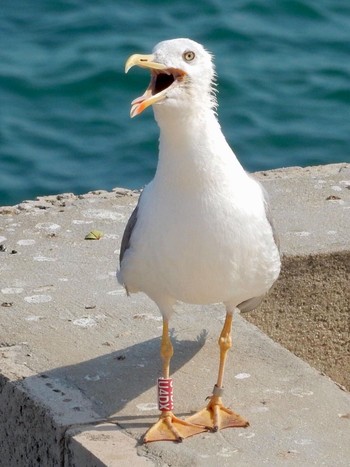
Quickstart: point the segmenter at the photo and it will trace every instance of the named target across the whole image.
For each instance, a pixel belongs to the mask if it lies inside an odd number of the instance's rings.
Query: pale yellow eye
[[[188,62],[193,60],[195,57],[195,53],[192,51],[188,51],[184,52],[183,56],[184,60],[188,61]]]

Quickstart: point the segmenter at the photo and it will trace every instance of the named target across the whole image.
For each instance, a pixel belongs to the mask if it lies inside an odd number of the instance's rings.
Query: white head
[[[215,89],[214,85],[215,71],[211,54],[206,51],[203,46],[189,39],[174,39],[161,42],[155,46],[151,55],[132,55],[127,61],[125,67],[126,73],[131,67],[136,65],[151,70],[151,82],[143,95],[132,102],[131,117],[138,115],[146,108],[151,105],[157,105],[165,106],[173,111],[183,112],[205,106],[212,108],[216,107]]]

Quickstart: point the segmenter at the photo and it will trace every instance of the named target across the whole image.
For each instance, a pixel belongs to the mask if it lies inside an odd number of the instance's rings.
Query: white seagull
[[[135,116],[153,104],[154,115],[160,129],[159,158],[155,177],[144,189],[138,203],[127,224],[121,245],[118,279],[128,293],[144,292],[156,303],[163,317],[163,329],[161,345],[161,356],[163,363],[163,377],[158,380],[160,419],[145,434],[144,441],[179,440],[210,429],[214,431],[227,427],[248,426],[248,422],[222,404],[224,369],[228,350],[231,346],[232,317],[234,310],[248,311],[257,307],[278,277],[280,270],[280,254],[270,215],[267,199],[260,184],[245,171],[226,141],[216,116],[215,71],[211,55],[199,44],[189,39],[180,38],[161,42],[155,46],[152,55],[133,55],[126,61],[125,72],[135,65],[150,70],[152,80],[144,94],[132,102],[131,117]],[[220,355],[218,377],[208,404],[204,409],[184,420],[177,418],[173,413],[169,368],[173,350],[169,334],[169,322],[176,301],[194,304],[223,303],[226,309],[226,318],[219,340]]]

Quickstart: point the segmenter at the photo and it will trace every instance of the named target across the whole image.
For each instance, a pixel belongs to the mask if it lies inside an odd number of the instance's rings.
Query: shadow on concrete
[[[117,423],[124,428],[141,428],[149,425],[149,418],[153,416],[154,412],[146,411],[143,416],[135,407],[131,412],[119,414],[125,406],[136,399],[150,388],[154,388],[154,395],[140,399],[139,403],[143,403],[154,405],[156,401],[156,379],[161,373],[160,338],[155,338],[106,354],[90,360],[44,372],[38,375],[50,382],[46,385],[52,385],[52,380],[59,380],[61,384],[78,389],[83,393],[84,397],[91,401],[94,411],[107,421]],[[199,352],[205,343],[208,332],[204,330],[193,340],[178,340],[172,335],[172,341],[174,348],[174,355],[171,362],[171,376]],[[186,414],[176,413],[180,416]]]

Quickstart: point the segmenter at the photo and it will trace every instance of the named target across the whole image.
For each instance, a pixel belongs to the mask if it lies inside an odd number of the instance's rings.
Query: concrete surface
[[[227,368],[224,400],[249,420],[252,425],[246,429],[228,429],[215,434],[207,433],[185,440],[182,444],[164,443],[141,444],[140,439],[147,427],[157,419],[155,382],[160,370],[159,352],[161,319],[154,304],[141,294],[127,298],[114,277],[123,227],[137,199],[137,194],[117,188],[113,193],[99,192],[77,197],[69,194],[42,198],[12,207],[0,208],[0,406],[0,466],[122,466],[132,462],[136,465],[209,466],[313,465],[346,466],[350,464],[350,395],[331,380],[275,342],[239,315],[235,316],[234,341]],[[284,255],[284,273],[260,314],[270,316],[271,329],[291,323],[284,334],[310,336],[303,346],[324,349],[314,337],[314,323],[311,319],[306,330],[304,315],[327,304],[327,311],[337,310],[331,319],[340,323],[341,354],[349,356],[349,288],[341,289],[349,280],[350,164],[338,164],[310,169],[291,168],[259,175],[270,194]],[[217,339],[223,323],[224,311],[221,306],[197,307],[180,304],[172,322],[175,353],[172,363],[176,414],[184,416],[202,407],[215,382],[218,362]],[[104,231],[103,239],[96,241],[83,240],[92,229]],[[295,310],[297,319],[290,319]]]
[[[275,340],[345,387],[350,391],[350,164],[315,167],[301,170],[295,169],[268,172],[258,175],[272,195],[276,222],[281,238],[284,255],[283,268],[278,284],[262,306],[245,316],[250,321],[257,325]]]

